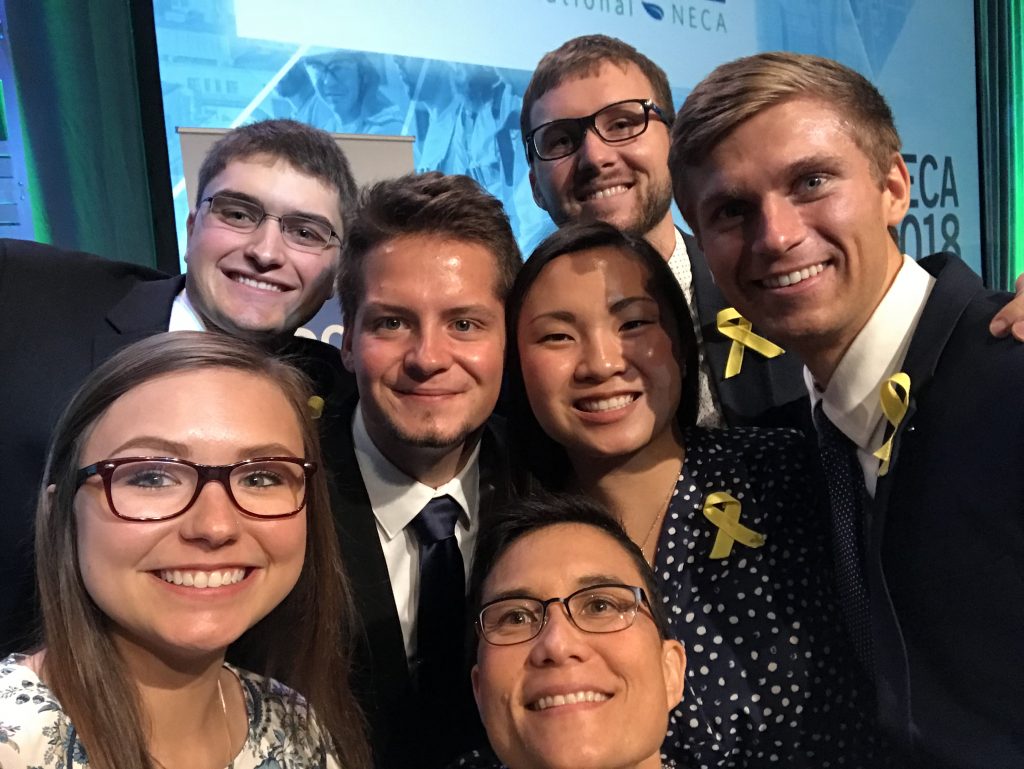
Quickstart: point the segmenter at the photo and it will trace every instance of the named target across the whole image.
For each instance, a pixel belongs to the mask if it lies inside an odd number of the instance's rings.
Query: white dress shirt
[[[409,524],[432,498],[448,495],[463,509],[456,526],[455,536],[464,562],[467,579],[472,566],[471,557],[477,533],[479,501],[479,443],[459,474],[450,481],[435,489],[408,476],[392,464],[378,449],[367,432],[361,406],[355,410],[352,426],[353,444],[358,465],[375,516],[380,543],[386,561],[396,607],[403,634],[407,657],[412,659],[416,646],[416,614],[419,595],[419,551],[416,535]]]
[[[697,425],[703,427],[724,427],[725,423],[720,406],[710,385],[711,375],[704,348],[699,317],[696,307],[691,265],[682,234],[676,228],[674,249],[668,263],[682,290],[690,313],[690,318],[696,334],[698,361],[698,402]],[[686,372],[686,376],[692,376],[695,372]]]
[[[827,387],[822,391],[805,366],[804,377],[810,397],[812,412],[818,401],[823,400],[823,410],[832,423],[855,444],[869,494],[874,497],[880,460],[873,455],[883,445],[887,422],[882,411],[879,392],[882,383],[892,375],[900,371],[925,305],[936,280],[908,256],[904,254],[903,263],[890,288],[838,364]]]
[[[206,331],[205,327],[197,312],[188,297],[184,287],[175,298],[172,305],[168,328],[168,331]]]

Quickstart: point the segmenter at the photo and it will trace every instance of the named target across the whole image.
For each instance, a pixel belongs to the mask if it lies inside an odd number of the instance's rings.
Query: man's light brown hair
[[[484,246],[494,257],[497,281],[493,292],[503,303],[523,261],[506,213],[500,201],[488,193],[472,178],[462,175],[447,175],[434,171],[385,180],[363,189],[345,241],[336,288],[346,325],[352,323],[365,294],[365,259],[369,252],[390,240],[409,235],[437,235]]]
[[[570,80],[596,75],[602,64],[611,63],[623,69],[632,64],[638,68],[651,84],[655,103],[664,113],[669,124],[674,111],[674,107],[668,79],[664,71],[650,59],[628,44],[618,39],[604,35],[587,35],[571,39],[558,48],[545,54],[538,64],[525,91],[520,116],[521,131],[524,138],[533,128],[530,115],[534,104],[549,91]],[[635,98],[646,98],[646,94],[636,94]]]
[[[770,107],[793,98],[805,98],[819,100],[833,107],[846,125],[850,136],[870,162],[874,176],[881,182],[889,172],[894,154],[900,151],[901,143],[890,108],[876,87],[857,72],[835,61],[817,56],[785,52],[768,52],[734,60],[718,67],[695,87],[685,100],[672,126],[669,162],[677,202],[684,211],[686,169],[699,166],[721,141],[742,123]]]

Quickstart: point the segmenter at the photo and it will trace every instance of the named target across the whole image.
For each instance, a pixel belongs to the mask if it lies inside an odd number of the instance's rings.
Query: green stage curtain
[[[109,258],[157,266],[151,203],[133,40],[130,0],[7,0],[8,29],[22,116],[36,239],[63,247],[90,251]]]
[[[983,202],[983,266],[986,283],[995,288],[1012,289],[1015,278],[1024,272],[1024,0],[976,0],[980,145],[981,149],[981,186]]]

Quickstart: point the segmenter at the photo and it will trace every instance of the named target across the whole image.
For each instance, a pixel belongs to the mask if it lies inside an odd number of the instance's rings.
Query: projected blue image
[[[632,3],[564,4],[541,0],[433,0],[385,0],[370,4],[344,0],[292,0],[153,0],[180,250],[184,252],[184,227],[190,203],[185,196],[177,126],[226,128],[267,117],[291,117],[333,132],[414,137],[415,168],[471,175],[505,204],[522,249],[528,253],[554,226],[533,200],[519,122],[524,89],[539,56],[573,36],[600,31],[619,36],[651,55],[668,72],[677,105],[700,78],[721,61],[760,50],[784,49],[832,57],[856,69],[878,85],[893,106],[917,194],[899,236],[904,250],[915,258],[944,247],[957,252],[979,270],[980,236],[977,207],[977,138],[973,121],[936,120],[936,95],[948,104],[974,104],[973,55],[971,0],[936,5],[918,0],[732,0],[702,5],[656,3],[664,12],[660,18]],[[459,34],[469,24],[474,35]]]
[[[181,250],[184,246],[184,224],[191,202],[185,199],[177,126],[226,127],[273,116],[297,119],[331,132],[415,136],[416,169],[469,174],[505,204],[521,244],[528,249],[553,228],[546,214],[533,203],[519,125],[522,95],[531,72],[419,58],[341,50],[314,50],[296,59],[296,47],[237,38],[231,1],[158,0],[155,5],[166,126]]]

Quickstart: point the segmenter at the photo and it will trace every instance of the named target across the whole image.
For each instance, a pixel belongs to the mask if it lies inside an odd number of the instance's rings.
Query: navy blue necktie
[[[823,411],[822,400],[815,405],[814,417],[830,501],[834,566],[840,602],[852,637],[855,652],[870,676],[874,677],[873,649],[869,597],[863,565],[864,502],[867,495],[863,472],[858,460],[854,443],[830,421]]]
[[[448,495],[432,499],[411,522],[417,537],[419,549],[419,595],[416,624],[416,651],[413,669],[414,677],[421,692],[434,690],[451,691],[457,688],[464,662],[463,644],[465,635],[465,574],[463,560],[455,535],[455,527],[462,508]]]

